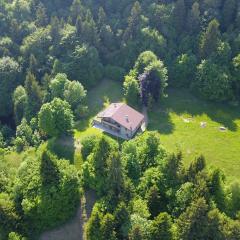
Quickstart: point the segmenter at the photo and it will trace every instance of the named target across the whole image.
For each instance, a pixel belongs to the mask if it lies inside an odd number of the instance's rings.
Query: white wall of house
[[[120,133],[123,135],[130,137],[132,137],[132,132],[124,127],[122,125],[121,128]]]
[[[114,131],[119,131],[111,127],[111,125],[107,123],[108,122],[112,124],[118,126],[120,126],[120,130],[119,134],[128,138],[132,138],[136,133],[144,122],[144,120],[141,122],[137,128],[131,131],[124,127],[119,125],[119,124],[112,119],[110,118],[106,118],[104,119],[105,118],[101,119],[107,121],[107,122],[103,123],[102,121],[102,124],[106,127],[110,127],[108,128]]]

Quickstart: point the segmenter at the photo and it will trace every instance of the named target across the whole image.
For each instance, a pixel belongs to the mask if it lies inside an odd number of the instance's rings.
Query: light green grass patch
[[[18,168],[23,160],[28,157],[30,156],[34,157],[36,153],[35,152],[35,148],[29,148],[29,149],[20,153],[15,152],[17,151],[13,151],[7,152],[4,156],[4,157],[8,163],[9,163],[11,167],[16,168]]]
[[[156,130],[160,133],[161,141],[168,151],[173,151],[182,150],[184,156],[185,164],[188,165],[193,159],[202,154],[205,156],[208,166],[213,166],[219,168],[224,171],[230,181],[236,178],[240,178],[240,109],[236,107],[232,107],[225,105],[209,103],[196,98],[187,91],[183,90],[170,90],[168,98],[163,100],[152,109],[149,113],[149,130]],[[219,131],[220,126],[226,127],[227,131]],[[201,122],[206,122],[206,128],[201,127]]]

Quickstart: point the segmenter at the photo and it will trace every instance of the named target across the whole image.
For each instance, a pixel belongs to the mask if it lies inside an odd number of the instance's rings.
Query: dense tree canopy
[[[40,129],[51,136],[58,136],[67,132],[72,129],[73,123],[73,115],[70,106],[67,102],[62,100],[58,98],[54,98],[52,102],[44,104],[41,108],[41,109],[39,113],[39,125]]]
[[[80,142],[74,142],[76,135],[72,128],[90,124],[91,113],[88,119],[84,119],[88,113],[88,92],[98,87],[102,79],[107,86],[110,80],[121,82],[126,103],[136,107],[151,110],[152,105],[167,97],[167,87],[188,89],[201,98],[211,101],[237,104],[240,100],[240,2],[236,0],[121,0],[51,0],[0,0],[0,239],[35,239],[43,231],[63,223],[73,216],[80,198],[80,187],[83,192],[90,190],[97,194],[97,201],[84,230],[88,240],[122,239],[139,240],[161,239],[174,240],[205,240],[240,239],[240,224],[239,219],[240,203],[240,187],[239,183],[225,184],[223,173],[217,169],[207,169],[204,156],[200,156],[188,166],[183,165],[184,156],[180,153],[170,153],[164,150],[158,132],[147,132],[131,140],[122,143],[102,134],[83,136]],[[59,149],[63,152],[71,162],[61,159],[57,153]],[[77,163],[77,169],[72,163]]]
[[[0,116],[5,117],[11,115],[12,111],[12,99],[11,95],[18,84],[19,84],[20,80],[20,67],[18,63],[13,58],[7,57],[2,57],[4,58],[0,58],[0,107],[1,111],[0,112]]]

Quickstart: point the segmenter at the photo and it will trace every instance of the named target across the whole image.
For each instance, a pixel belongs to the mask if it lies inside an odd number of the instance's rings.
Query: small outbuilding
[[[93,121],[93,126],[111,134],[115,136],[120,137],[124,139],[129,139],[133,138],[135,134],[139,131],[144,131],[145,129],[145,120],[144,115],[137,111],[131,107],[124,103],[112,103],[103,111],[99,113]]]

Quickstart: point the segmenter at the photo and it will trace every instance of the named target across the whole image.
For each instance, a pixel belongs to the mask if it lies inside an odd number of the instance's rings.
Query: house
[[[111,134],[115,136],[120,137],[124,139],[131,139],[137,132],[141,130],[144,131],[145,127],[145,122],[144,115],[140,113],[126,104],[124,103],[112,103],[103,111],[99,113],[93,121],[93,126]]]

